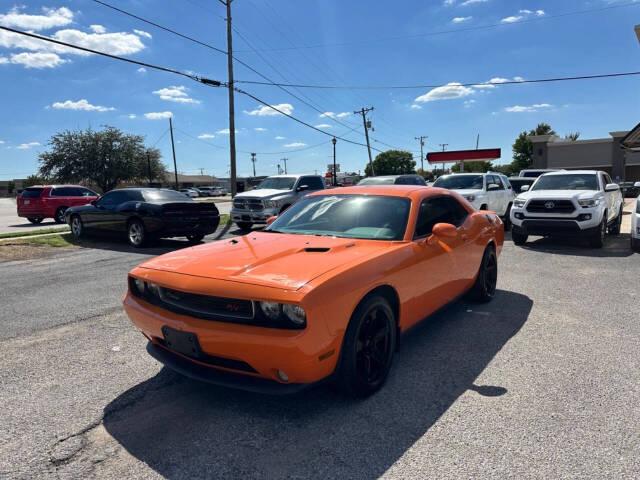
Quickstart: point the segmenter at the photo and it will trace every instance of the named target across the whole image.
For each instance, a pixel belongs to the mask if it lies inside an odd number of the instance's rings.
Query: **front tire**
[[[609,227],[609,233],[613,235],[619,235],[621,230],[621,226],[623,215],[623,208],[621,207],[617,218],[616,219],[614,224]]]
[[[140,219],[134,219],[129,222],[127,229],[127,237],[130,245],[136,248],[144,246],[146,239],[146,233],[144,225]]]
[[[372,296],[365,299],[356,309],[351,319],[344,337],[338,373],[338,380],[343,391],[351,396],[360,398],[370,396],[381,388],[386,380],[390,369],[396,344],[396,320],[388,301],[382,296]]]
[[[198,243],[202,241],[205,235],[203,234],[191,234],[187,235],[187,238],[190,243]]]
[[[76,214],[72,216],[71,221],[71,231],[73,235],[77,238],[83,237],[84,233],[84,226],[82,221],[79,215]]]
[[[640,239],[632,237],[631,238],[631,248],[633,251],[640,252]]]
[[[468,293],[468,297],[476,301],[485,303],[491,301],[495,295],[496,290],[498,270],[497,257],[495,250],[492,246],[488,246],[485,250],[475,283]]]
[[[589,239],[589,243],[592,248],[601,248],[604,246],[607,229],[607,213],[605,212],[601,223],[599,227],[597,232],[591,235]]]
[[[236,222],[237,225],[239,229],[244,230],[251,230],[253,223],[249,222]]]
[[[27,217],[28,221],[32,223],[33,224],[39,224],[43,221],[44,217],[38,216],[36,217]]]
[[[511,228],[510,212],[513,204],[509,204],[506,211],[503,222],[504,224],[504,230],[505,232],[510,230]]]
[[[54,217],[54,219],[55,223],[60,224],[66,223],[66,220],[65,213],[68,207],[59,207],[56,211]]]
[[[513,241],[515,245],[521,246],[525,244],[528,238],[528,235],[521,233],[517,232],[512,229],[511,235]]]

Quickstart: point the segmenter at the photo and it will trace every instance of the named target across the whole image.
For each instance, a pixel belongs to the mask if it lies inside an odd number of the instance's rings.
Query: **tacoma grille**
[[[531,200],[527,206],[527,211],[533,213],[554,213],[569,214],[575,212],[575,206],[571,200],[556,200],[534,199],[536,200]]]

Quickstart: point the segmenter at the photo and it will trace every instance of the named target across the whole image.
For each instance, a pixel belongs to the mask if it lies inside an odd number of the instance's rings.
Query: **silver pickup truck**
[[[305,195],[313,191],[324,189],[325,185],[323,177],[316,175],[279,175],[266,178],[253,190],[237,194],[233,200],[233,205],[230,213],[232,221],[237,224],[240,229],[249,229],[255,224],[266,224],[267,219],[282,212]]]

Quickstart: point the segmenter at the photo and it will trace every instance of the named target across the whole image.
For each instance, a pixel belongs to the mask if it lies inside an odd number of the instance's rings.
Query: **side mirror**
[[[91,201],[90,204],[94,206],[96,206],[97,202],[97,199],[95,199]]]
[[[529,191],[530,187],[529,185],[522,185],[520,189],[521,194],[523,192]]]
[[[605,186],[605,190],[606,192],[619,191],[620,189],[619,185],[614,183],[610,183]]]
[[[277,216],[272,216],[267,219],[266,224],[268,226],[274,222],[277,218]]]
[[[449,223],[438,223],[433,227],[432,232],[432,236],[442,238],[453,238],[457,236],[457,228],[453,225]]]
[[[301,185],[297,187],[296,191],[304,191],[309,189],[309,186],[305,184],[306,185]]]
[[[640,188],[640,182],[635,182],[634,187],[636,188]]]

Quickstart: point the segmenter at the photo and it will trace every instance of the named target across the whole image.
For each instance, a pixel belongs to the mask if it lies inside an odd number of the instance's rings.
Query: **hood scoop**
[[[308,247],[304,249],[305,252],[312,253],[322,253],[327,252],[332,248],[328,247]]]

